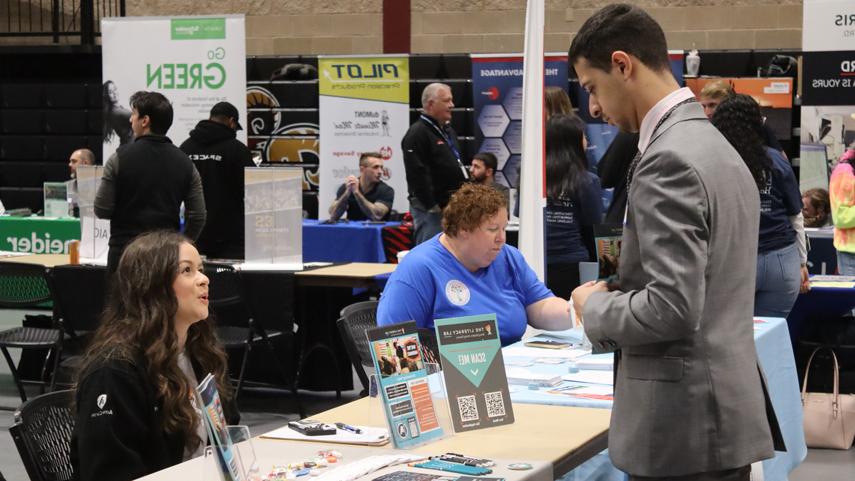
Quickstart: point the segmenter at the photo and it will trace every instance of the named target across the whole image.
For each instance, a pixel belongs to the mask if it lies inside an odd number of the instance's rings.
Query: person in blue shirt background
[[[760,192],[760,218],[754,316],[787,317],[800,291],[805,292],[808,287],[808,275],[806,266],[807,254],[805,246],[801,196],[796,178],[790,164],[778,150],[763,145],[763,120],[759,105],[751,96],[736,93],[721,102],[712,117],[712,121],[742,157],[753,176]]]
[[[377,315],[378,325],[387,325],[414,319],[420,328],[433,328],[435,319],[481,314],[495,313],[502,346],[521,340],[527,325],[546,330],[563,330],[572,327],[568,302],[553,295],[538,278],[517,249],[505,244],[505,229],[508,217],[506,199],[489,185],[465,184],[451,198],[442,215],[442,232],[412,250],[403,260],[389,279],[380,300]]]
[[[579,262],[594,260],[594,246],[593,225],[600,223],[602,218],[601,188],[599,178],[587,170],[587,161],[585,155],[585,124],[578,116],[559,114],[549,118],[546,128],[546,172],[547,194],[546,221],[546,286],[558,296],[569,299],[572,292],[580,283]]]

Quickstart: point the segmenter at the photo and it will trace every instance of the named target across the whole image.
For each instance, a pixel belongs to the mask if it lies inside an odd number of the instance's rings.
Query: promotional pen
[[[358,428],[340,422],[336,422],[335,424],[337,428],[355,433],[356,434],[361,434],[362,430]]]

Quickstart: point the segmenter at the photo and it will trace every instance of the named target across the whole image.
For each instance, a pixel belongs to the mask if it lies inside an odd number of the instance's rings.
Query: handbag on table
[[[813,448],[826,448],[847,450],[852,444],[855,433],[855,394],[839,394],[839,367],[835,351],[829,347],[819,346],[811,354],[806,367],[801,394],[801,399],[803,407],[805,439],[807,446]],[[828,349],[831,353],[834,364],[833,393],[807,392],[808,377],[811,364],[815,354],[822,349]]]

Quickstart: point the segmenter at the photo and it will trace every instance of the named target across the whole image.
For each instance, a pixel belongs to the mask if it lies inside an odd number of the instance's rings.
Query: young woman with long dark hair
[[[546,179],[547,187],[546,232],[546,285],[558,296],[568,299],[573,289],[579,285],[579,262],[592,260],[594,256],[593,225],[601,223],[602,213],[601,186],[598,177],[587,170],[587,162],[585,154],[585,124],[578,116],[558,114],[548,118],[546,129]]]
[[[789,163],[779,151],[764,145],[763,138],[763,120],[759,105],[752,97],[741,93],[726,98],[718,105],[712,117],[712,122],[741,156],[752,175],[759,191],[761,208],[759,231],[754,315],[786,318],[800,291],[807,288],[806,250],[804,246],[804,233],[801,196],[794,173]]]
[[[168,467],[200,454],[206,443],[206,429],[195,407],[194,390],[199,381],[209,372],[214,374],[227,416],[233,422],[236,417],[230,409],[231,390],[228,378],[225,352],[215,335],[213,323],[208,318],[208,279],[202,271],[202,262],[197,250],[186,237],[172,232],[159,231],[141,235],[128,245],[111,280],[113,284],[101,323],[85,353],[75,389],[76,424],[72,440],[72,458],[78,478],[82,480],[130,480]]]

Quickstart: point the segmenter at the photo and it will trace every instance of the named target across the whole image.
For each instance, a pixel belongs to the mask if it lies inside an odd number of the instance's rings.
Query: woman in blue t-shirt
[[[495,313],[502,346],[521,340],[527,325],[546,330],[563,330],[571,327],[568,301],[554,296],[538,278],[517,249],[505,244],[505,228],[507,224],[507,202],[504,196],[492,187],[476,184],[464,184],[451,198],[442,215],[442,232],[414,248],[401,262],[386,284],[377,311],[378,326],[414,320],[420,328],[433,328],[435,319]]]
[[[763,120],[759,106],[753,98],[746,95],[739,94],[726,98],[716,110],[711,120],[742,157],[753,177],[759,190],[761,210],[759,232],[754,316],[787,317],[800,291],[807,289],[806,250],[804,246],[804,233],[801,196],[793,170],[781,153],[764,145],[762,136]]]
[[[578,116],[559,114],[548,119],[546,130],[546,178],[547,188],[546,227],[546,285],[558,296],[569,299],[572,292],[580,283],[579,262],[592,260],[594,251],[593,225],[601,223],[602,207],[600,181],[596,175],[588,171],[585,153],[585,124]]]

